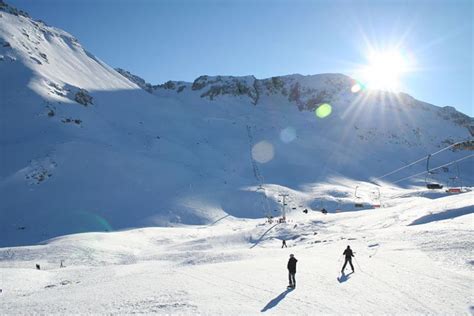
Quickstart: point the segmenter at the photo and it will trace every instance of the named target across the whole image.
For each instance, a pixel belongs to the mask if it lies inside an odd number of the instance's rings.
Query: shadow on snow
[[[279,302],[283,300],[286,296],[289,293],[294,289],[287,289],[269,302],[267,304],[261,311],[261,312],[265,312],[270,309],[274,307],[279,304]]]
[[[343,273],[342,273],[340,277],[337,278],[337,279],[339,283],[343,283],[347,281],[350,277],[350,275],[354,273],[355,272],[351,272],[347,274]]]

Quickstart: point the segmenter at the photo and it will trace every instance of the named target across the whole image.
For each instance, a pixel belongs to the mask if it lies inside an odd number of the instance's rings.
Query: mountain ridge
[[[2,97],[0,124],[0,160],[0,229],[4,234],[0,246],[35,243],[56,236],[78,232],[123,229],[133,227],[212,223],[222,217],[256,218],[279,214],[279,194],[288,192],[295,196],[305,195],[300,207],[316,210],[324,206],[330,213],[353,210],[356,197],[338,193],[341,186],[352,192],[356,186],[363,186],[364,208],[369,209],[378,202],[370,192],[376,188],[371,179],[458,141],[472,139],[467,128],[473,120],[451,108],[440,108],[414,99],[404,94],[352,92],[352,79],[339,74],[309,76],[293,75],[261,79],[253,77],[201,76],[191,83],[173,81],[152,87],[152,94],[139,87],[149,87],[145,81],[124,70],[120,73],[90,53],[69,33],[35,21],[24,15],[6,12],[4,5],[0,18],[0,93]],[[456,176],[456,167],[442,173],[405,181],[402,186],[422,186],[433,179],[445,183]],[[465,151],[448,150],[430,160],[434,167],[464,157]],[[465,186],[474,183],[472,165],[466,160],[458,165]],[[388,182],[426,170],[425,161],[391,177]],[[326,111],[320,114],[317,109],[326,102]],[[334,187],[327,195],[325,184]]]

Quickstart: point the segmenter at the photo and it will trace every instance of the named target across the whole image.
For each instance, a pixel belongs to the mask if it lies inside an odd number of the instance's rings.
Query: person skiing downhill
[[[345,257],[345,261],[343,266],[341,272],[344,273],[344,270],[347,264],[348,263],[349,263],[352,269],[352,272],[354,272],[354,268],[352,262],[352,257],[354,257],[353,251],[352,250],[349,245],[348,245],[343,254]]]
[[[282,241],[282,247],[280,248],[287,248],[286,240],[284,238]]]
[[[296,266],[297,260],[292,253],[291,255],[290,253],[290,258],[287,265],[287,268],[289,272],[289,284],[288,288],[293,288],[293,290],[296,286],[295,273],[296,275]]]

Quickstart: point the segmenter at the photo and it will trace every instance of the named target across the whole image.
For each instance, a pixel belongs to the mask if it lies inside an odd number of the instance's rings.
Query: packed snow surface
[[[210,225],[167,228],[145,228],[118,232],[77,234],[53,239],[41,245],[0,249],[1,304],[2,314],[63,313],[124,313],[241,315],[272,314],[278,315],[351,314],[467,314],[474,309],[473,246],[473,192],[425,197],[422,191],[394,189],[392,197],[386,201],[391,207],[333,214],[289,212],[287,223],[267,223],[263,220],[242,220],[227,216]],[[297,258],[296,289],[288,290],[286,265],[290,252]],[[342,253],[348,244],[355,251],[355,274],[347,267],[345,275],[341,275]],[[288,248],[281,248],[282,239],[287,240]],[[42,270],[34,269],[37,263]],[[62,260],[65,267],[59,268]]]

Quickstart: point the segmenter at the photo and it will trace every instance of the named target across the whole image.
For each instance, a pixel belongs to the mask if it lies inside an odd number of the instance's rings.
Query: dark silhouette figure
[[[39,264],[36,264],[36,269],[39,270],[41,269]]]
[[[282,247],[280,248],[287,248],[286,240],[283,239],[282,242]]]
[[[297,260],[292,253],[291,255],[290,253],[290,258],[287,265],[287,268],[289,272],[289,286],[287,287],[294,288],[296,287],[295,273],[296,275],[296,266]]]
[[[347,247],[343,253],[343,254],[345,257],[345,261],[343,266],[341,272],[344,273],[344,270],[347,264],[348,263],[349,263],[352,269],[352,272],[354,272],[354,268],[352,262],[352,257],[354,257],[354,255],[352,250],[349,245]]]

